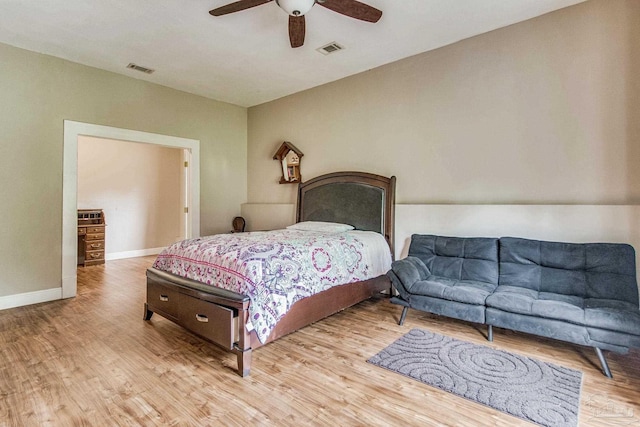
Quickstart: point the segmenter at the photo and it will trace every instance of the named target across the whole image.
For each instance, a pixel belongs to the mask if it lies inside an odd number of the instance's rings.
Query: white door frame
[[[181,159],[182,161],[180,179],[180,201],[181,205],[184,209],[180,216],[180,230],[182,235],[187,236],[184,238],[189,238],[191,234],[191,227],[190,223],[191,219],[191,214],[189,211],[192,209],[191,204],[191,190],[190,169],[192,160],[190,150],[185,149],[182,150]]]
[[[65,120],[64,125],[63,170],[62,242],[62,298],[75,297],[77,290],[77,187],[78,163],[78,135],[151,144],[188,150],[191,154],[190,175],[190,206],[189,210],[191,230],[190,237],[200,237],[200,199],[199,140],[189,139],[132,130]]]

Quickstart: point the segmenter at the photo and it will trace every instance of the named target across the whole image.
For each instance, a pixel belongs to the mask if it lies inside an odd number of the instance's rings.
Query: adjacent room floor
[[[524,426],[528,423],[366,363],[367,359],[413,328],[420,328],[573,368],[584,372],[579,425],[640,425],[640,350],[627,355],[607,354],[614,380],[602,376],[595,353],[591,349],[495,328],[494,343],[486,342],[484,327],[411,310],[403,327],[396,325],[401,310],[384,299],[367,301],[254,351],[251,376],[243,379],[235,373],[235,356],[202,340],[156,314],[149,323],[142,320],[145,295],[145,270],[153,261],[153,256],[112,262],[78,270],[78,297],[71,299],[0,311],[0,426],[76,426],[133,425],[155,426],[254,425],[386,425]]]

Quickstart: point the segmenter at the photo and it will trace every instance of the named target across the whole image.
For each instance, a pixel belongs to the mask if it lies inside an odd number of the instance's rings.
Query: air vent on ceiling
[[[339,51],[344,49],[344,47],[335,42],[333,42],[328,44],[317,49],[319,52],[325,55]]]
[[[156,70],[151,69],[141,66],[137,65],[133,63],[129,63],[127,66],[127,68],[132,69],[149,74],[153,73]]]

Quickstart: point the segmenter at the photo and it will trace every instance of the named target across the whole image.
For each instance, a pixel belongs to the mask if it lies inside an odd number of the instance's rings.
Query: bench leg
[[[487,337],[488,341],[492,342],[493,340],[493,332],[492,325],[487,325],[487,330],[488,334]]]
[[[610,369],[602,351],[600,348],[594,347],[602,367],[603,373],[609,378],[613,378]]]
[[[409,307],[405,307],[407,306],[403,307],[403,311],[402,311],[400,319],[398,323],[401,327],[402,326],[405,320],[407,312]]]

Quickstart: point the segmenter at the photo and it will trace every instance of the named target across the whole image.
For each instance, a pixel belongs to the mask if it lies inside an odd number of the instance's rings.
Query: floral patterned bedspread
[[[247,295],[251,301],[249,306],[251,325],[255,330],[260,341],[264,343],[276,324],[296,301],[334,286],[364,280],[384,274],[390,266],[389,247],[385,244],[387,254],[381,258],[389,257],[388,265],[374,266],[376,256],[367,255],[367,240],[362,238],[364,232],[323,233],[319,232],[294,230],[277,230],[273,231],[216,235],[180,241],[168,247],[158,256],[153,267],[179,276]],[[380,238],[384,243],[384,238],[376,233],[370,233]]]

